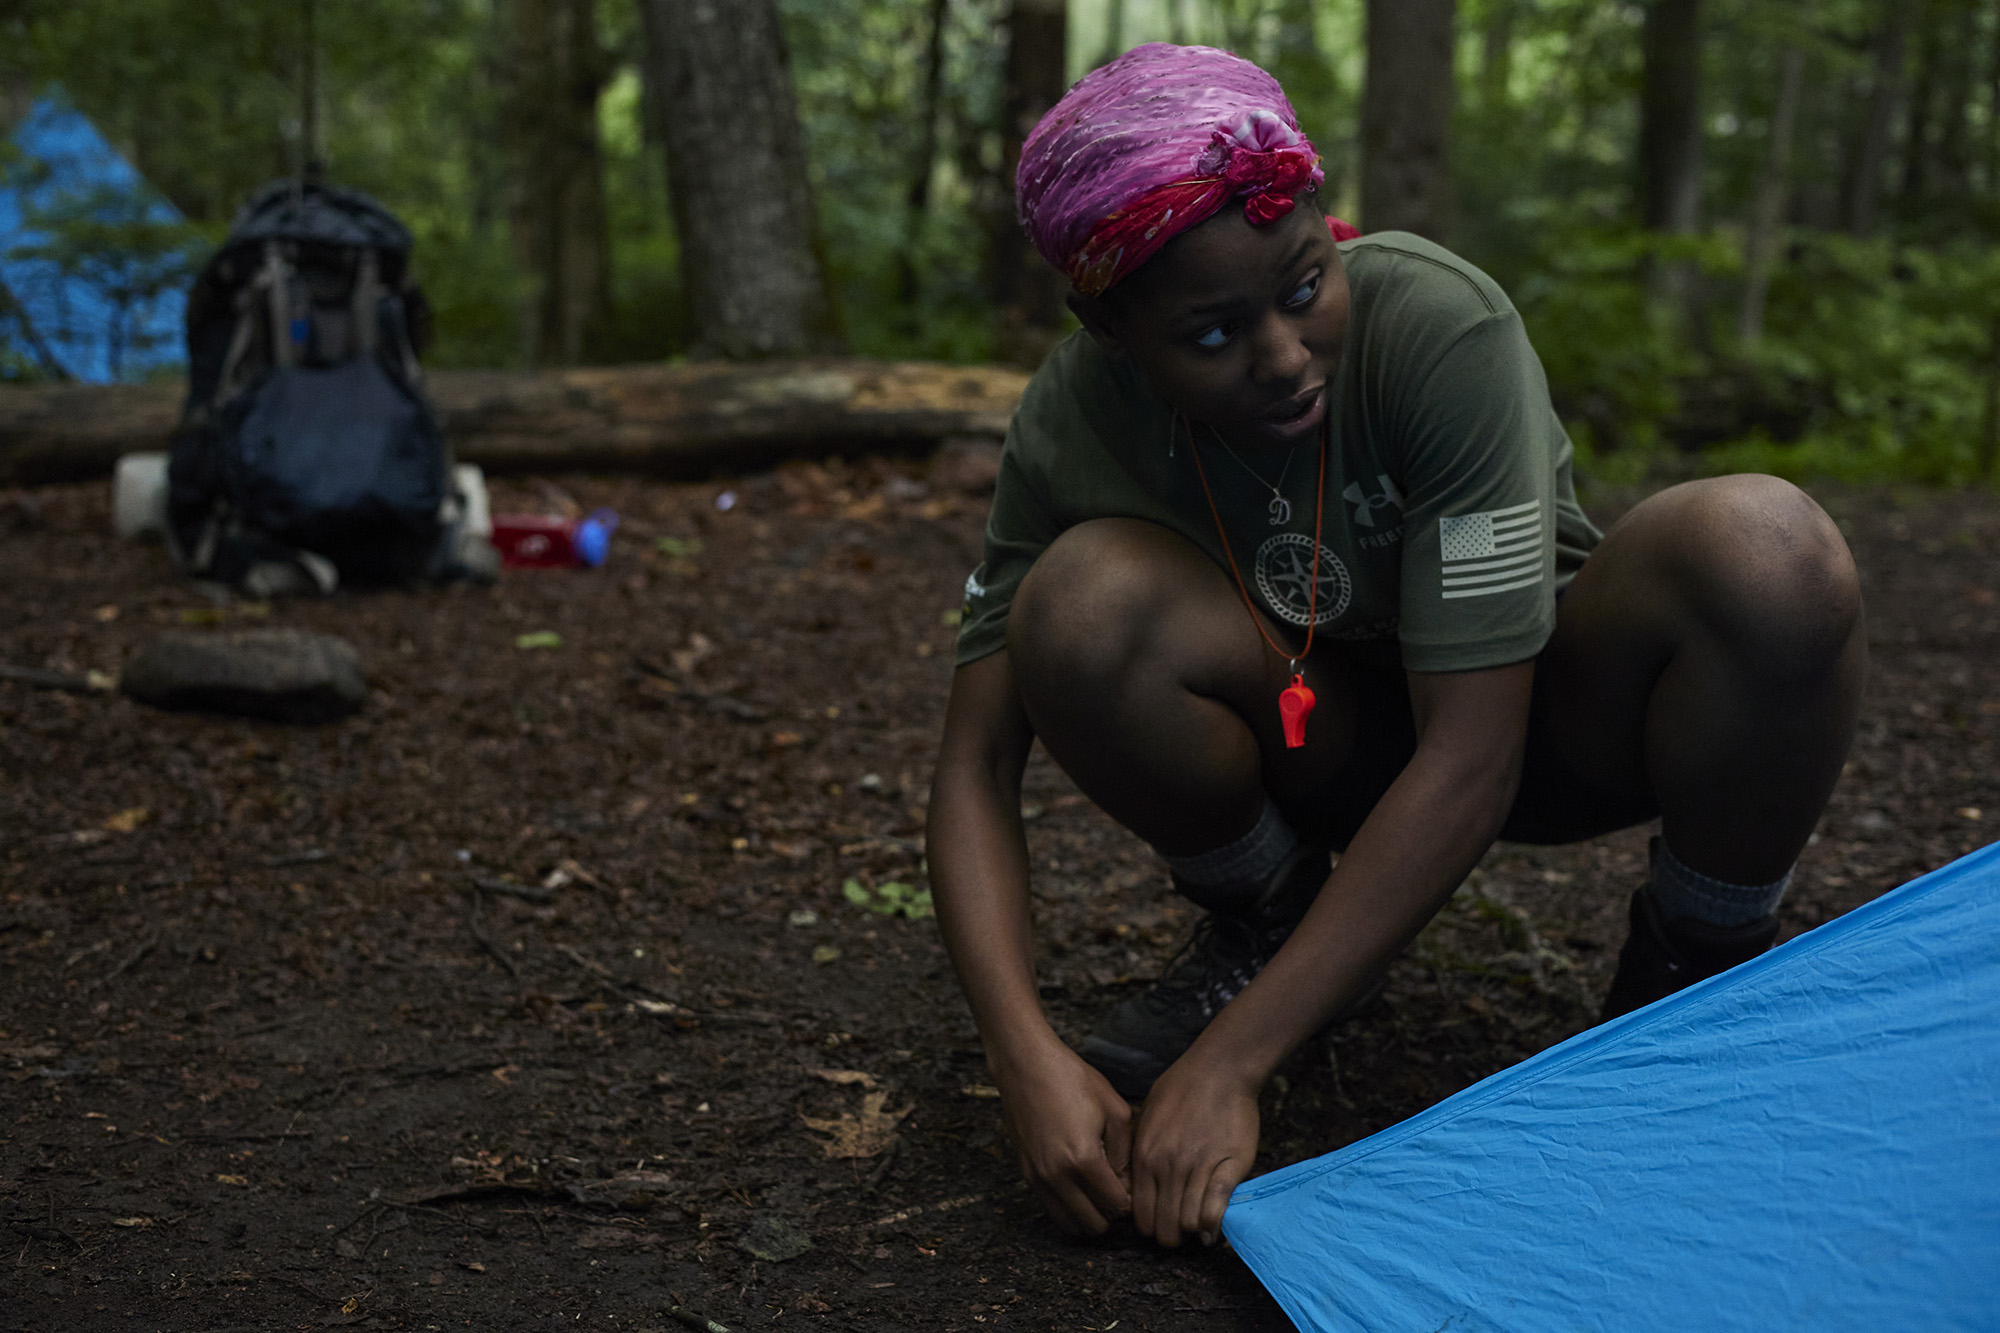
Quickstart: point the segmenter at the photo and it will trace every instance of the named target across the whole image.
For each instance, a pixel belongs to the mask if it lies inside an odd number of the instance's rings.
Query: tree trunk
[[[990,249],[998,323],[999,356],[1006,361],[1037,365],[1059,335],[1068,285],[1066,279],[1041,259],[1026,240],[1016,217],[1013,188],[1023,140],[1066,90],[1066,0],[1013,0],[1007,21],[1008,46],[1003,97],[1001,206],[991,222]]]
[[[1989,25],[1992,35],[1989,45],[1987,72],[1985,169],[1984,190],[1989,195],[2000,194],[2000,2],[1992,6],[1994,13]]]
[[[1872,234],[1876,226],[1881,188],[1892,136],[1895,112],[1902,93],[1906,48],[1907,10],[1901,0],[1884,0],[1885,18],[1876,38],[1874,69],[1865,118],[1848,175],[1846,222],[1850,234],[1864,238]]]
[[[953,437],[1000,438],[1028,375],[1010,368],[841,360],[658,364],[535,372],[437,371],[426,377],[427,392],[440,409],[457,458],[495,472],[636,470],[686,478],[764,466],[778,458],[860,448],[918,448]],[[180,412],[185,386],[166,384],[0,387],[0,487],[108,477],[121,453],[165,449]]]
[[[1699,228],[1702,190],[1703,136],[1701,113],[1701,0],[1653,0],[1645,13],[1641,37],[1643,67],[1640,103],[1639,165],[1641,174],[1641,211],[1643,226],[1658,232],[1689,233]]]
[[[836,348],[841,342],[836,312],[824,270],[804,141],[777,0],[643,0],[640,5],[665,139],[669,193],[679,241],[682,282],[694,317],[697,354],[735,358],[785,355]]]
[[[1454,206],[1450,169],[1450,133],[1455,101],[1454,54],[1455,0],[1366,0],[1366,62],[1361,112],[1361,224],[1366,231],[1407,230],[1442,243],[1450,233]]]
[[[906,199],[905,240],[898,260],[900,293],[905,305],[913,307],[920,294],[921,284],[915,256],[927,215],[938,148],[945,31],[949,16],[949,0],[930,0],[924,83],[917,111],[919,122],[919,144],[912,160]]]
[[[1285,89],[1305,132],[1319,148],[1326,177],[1323,197],[1330,209],[1343,195],[1352,161],[1352,145],[1335,140],[1334,127],[1340,111],[1341,91],[1336,70],[1318,43],[1318,0],[1276,0],[1276,46],[1270,70]]]
[[[1974,91],[1978,16],[1973,0],[1955,0],[1946,22],[1948,30],[1942,62],[1939,103],[1933,112],[1939,122],[1934,165],[1936,191],[1950,198],[1962,199],[1971,192],[1971,116]]]
[[[1106,30],[1102,53],[1096,64],[1100,65],[1111,62],[1125,50],[1125,0],[1107,0],[1106,11]]]
[[[1780,226],[1784,216],[1793,136],[1803,80],[1804,52],[1796,45],[1787,45],[1781,54],[1780,87],[1770,123],[1770,137],[1764,171],[1758,183],[1753,216],[1746,244],[1745,282],[1738,323],[1738,339],[1744,347],[1754,346],[1761,338],[1770,277],[1778,247]]]
[[[597,124],[597,104],[607,66],[597,38],[594,0],[511,0],[500,12],[506,27],[504,135],[509,167],[508,220],[513,253],[523,283],[519,311],[521,358],[526,365],[578,364],[600,345],[609,322],[609,249]]]
[[[1488,115],[1503,111],[1508,102],[1512,70],[1513,36],[1515,13],[1513,0],[1487,0],[1481,39],[1480,92],[1482,110]]]
[[[1937,3],[1917,4],[1920,28],[1919,54],[1908,104],[1908,116],[1905,137],[1901,194],[1908,203],[1919,200],[1928,192],[1932,128],[1940,66],[1943,26]]]

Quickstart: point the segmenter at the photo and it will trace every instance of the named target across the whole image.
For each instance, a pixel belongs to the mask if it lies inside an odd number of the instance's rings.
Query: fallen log
[[[952,437],[1000,438],[1029,376],[1012,368],[850,360],[597,367],[538,372],[437,371],[426,381],[458,457],[496,474],[559,470],[636,471],[680,479],[765,466],[785,457],[859,450],[913,451]],[[0,387],[0,485],[28,485],[108,476],[121,453],[165,448],[186,391],[180,384],[134,386],[45,385]]]

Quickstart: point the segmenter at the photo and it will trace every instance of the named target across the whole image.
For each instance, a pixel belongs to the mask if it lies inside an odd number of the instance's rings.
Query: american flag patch
[[[1511,507],[1439,519],[1442,562],[1442,598],[1453,599],[1490,595],[1532,586],[1543,580],[1543,525],[1540,500],[1531,500]]]

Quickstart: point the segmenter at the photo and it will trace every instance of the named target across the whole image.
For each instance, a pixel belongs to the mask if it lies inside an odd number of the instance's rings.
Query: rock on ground
[[[213,712],[300,723],[331,721],[357,712],[366,698],[367,684],[357,650],[337,636],[287,629],[228,632],[168,631],[142,648],[121,673],[120,688],[135,700],[166,709]]]

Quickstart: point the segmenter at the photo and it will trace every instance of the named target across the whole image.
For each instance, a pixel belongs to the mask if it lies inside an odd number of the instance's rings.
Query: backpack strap
[[[293,367],[297,361],[297,347],[292,336],[291,281],[293,270],[277,240],[265,241],[264,262],[255,284],[263,290],[267,299],[272,361],[275,367]]]
[[[351,292],[351,319],[353,330],[355,355],[371,356],[376,350],[379,340],[382,298],[384,294],[377,251],[372,247],[363,247],[358,257]]]

